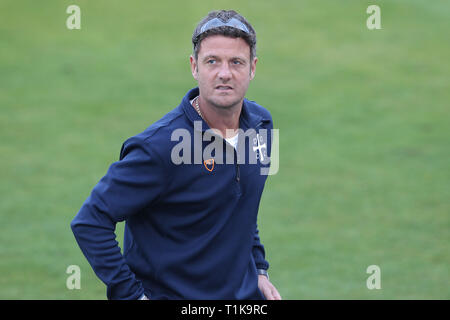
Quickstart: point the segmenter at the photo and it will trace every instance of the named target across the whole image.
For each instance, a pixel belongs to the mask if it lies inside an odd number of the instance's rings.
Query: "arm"
[[[256,224],[255,227],[254,238],[252,252],[255,262],[257,270],[258,269],[268,270],[269,266],[269,262],[265,260],[265,250],[263,245],[261,244],[258,229]]]
[[[139,299],[144,293],[143,285],[136,278],[128,266],[120,251],[116,238],[115,229],[116,223],[124,220],[128,217],[139,212],[154,201],[162,191],[164,184],[163,171],[161,167],[161,163],[154,153],[149,151],[143,141],[132,137],[123,144],[121,152],[120,161],[113,163],[106,174],[94,188],[71,224],[74,235],[82,251],[96,274],[107,286],[107,299]]]
[[[257,227],[255,227],[254,242],[252,251],[257,269],[258,269],[258,287],[263,294],[267,300],[281,300],[281,296],[277,290],[269,280],[269,277],[267,271],[269,267],[269,263],[265,259],[265,253],[264,246],[261,244]]]

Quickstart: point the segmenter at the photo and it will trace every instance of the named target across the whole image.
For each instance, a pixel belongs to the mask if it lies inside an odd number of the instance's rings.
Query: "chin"
[[[219,108],[226,109],[232,108],[242,100],[242,98],[238,98],[229,96],[220,96],[212,99],[212,104]]]

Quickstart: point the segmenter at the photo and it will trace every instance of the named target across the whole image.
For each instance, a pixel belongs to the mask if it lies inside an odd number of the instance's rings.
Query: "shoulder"
[[[183,111],[179,106],[168,113],[141,132],[136,135],[129,138],[125,141],[122,147],[121,158],[123,157],[123,152],[131,147],[136,146],[145,150],[150,155],[163,159],[170,153],[172,147],[171,144],[172,143],[171,138],[173,131],[179,128],[186,128],[188,124],[187,120]]]
[[[263,128],[267,129],[271,129],[274,127],[272,117],[270,111],[264,107],[253,101],[245,99],[245,104],[247,115],[251,120],[250,120],[253,124],[257,125],[261,124]]]
[[[246,105],[248,109],[248,110],[252,115],[260,117],[264,120],[268,120],[272,121],[272,117],[270,111],[264,107],[260,105],[254,101],[246,99],[245,100]]]

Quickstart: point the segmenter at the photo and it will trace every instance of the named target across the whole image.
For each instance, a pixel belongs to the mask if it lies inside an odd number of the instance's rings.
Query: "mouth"
[[[216,90],[223,91],[229,91],[234,89],[230,86],[226,85],[219,85],[215,87]]]

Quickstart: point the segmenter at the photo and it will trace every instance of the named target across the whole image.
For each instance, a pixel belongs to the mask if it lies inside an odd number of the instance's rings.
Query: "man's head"
[[[222,10],[218,11],[211,11],[206,17],[201,20],[194,31],[192,38],[193,50],[194,59],[198,59],[198,54],[202,40],[211,35],[221,35],[234,38],[241,38],[245,40],[249,46],[251,55],[250,57],[251,61],[256,55],[256,35],[255,31],[249,22],[242,16],[233,10]]]
[[[223,10],[210,12],[197,26],[192,37],[193,49],[193,54],[190,59],[193,76],[198,82],[202,99],[215,107],[224,108],[233,107],[242,101],[248,88],[249,82],[254,78],[256,63],[256,35],[252,26],[240,15],[234,11],[227,11]]]

